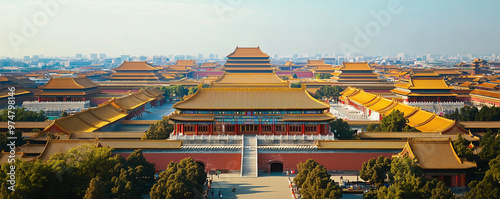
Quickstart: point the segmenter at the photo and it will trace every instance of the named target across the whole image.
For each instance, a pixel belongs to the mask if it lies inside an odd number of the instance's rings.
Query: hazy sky
[[[494,0],[473,1],[469,0],[392,0],[345,0],[329,1],[251,0],[184,0],[180,1],[150,0],[1,0],[0,4],[0,56],[22,57],[24,55],[43,54],[47,56],[72,56],[76,53],[107,53],[109,57],[124,54],[137,55],[202,54],[216,53],[223,57],[233,51],[236,46],[260,46],[263,51],[270,55],[277,54],[284,56],[294,53],[335,53],[352,52],[367,55],[391,55],[401,52],[407,53],[466,54],[500,54],[500,1]],[[378,18],[373,13],[389,13]]]

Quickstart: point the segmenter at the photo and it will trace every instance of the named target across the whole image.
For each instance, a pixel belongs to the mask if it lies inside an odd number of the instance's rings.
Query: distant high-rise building
[[[39,55],[34,55],[31,57],[35,60],[38,60],[39,59]]]
[[[24,56],[23,60],[24,59],[25,60],[29,60],[30,58],[30,56]]]
[[[201,54],[198,54],[198,59],[203,59],[203,54],[199,53]]]
[[[125,61],[129,61],[130,55],[121,55],[120,57],[122,62]]]
[[[105,53],[101,53],[100,55],[99,53],[99,57],[103,59],[106,58],[106,54]]]
[[[403,53],[398,53],[397,56],[398,61],[399,60],[403,60],[405,58],[405,54]]]
[[[97,59],[98,57],[96,53],[92,53],[91,55],[90,53],[90,58],[93,60]]]
[[[215,59],[215,58],[214,54],[209,54],[209,59]]]
[[[147,56],[140,56],[139,59],[141,61],[146,61],[147,60]]]
[[[273,59],[278,59],[279,58],[278,54],[274,54],[273,57]]]
[[[76,53],[78,54],[75,54],[75,57],[79,59],[82,59],[83,57],[84,56],[80,53]]]

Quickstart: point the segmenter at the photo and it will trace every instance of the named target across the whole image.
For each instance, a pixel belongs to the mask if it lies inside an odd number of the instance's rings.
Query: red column
[[[275,133],[275,124],[272,124],[272,128],[271,131],[274,136]]]
[[[235,124],[235,128],[234,131],[235,135],[238,135],[239,131],[239,125],[237,124]]]
[[[214,134],[213,133],[213,124],[210,124],[209,126],[210,130],[208,131],[210,131],[210,135]]]
[[[184,134],[184,124],[181,124],[181,129],[183,136]]]
[[[195,135],[198,135],[198,124],[196,124],[195,127]]]
[[[302,128],[301,131],[302,129],[302,134],[305,134],[305,124],[302,124]]]
[[[461,187],[465,187],[467,185],[466,182],[466,174],[460,174],[460,179],[459,186]]]
[[[317,133],[319,136],[320,132],[321,124],[318,124],[317,127]]]
[[[439,181],[444,181],[444,178],[442,174],[440,174],[439,177]]]
[[[262,125],[263,124],[259,123],[258,128],[258,134],[261,135],[262,133]]]
[[[289,124],[287,124],[286,128],[286,132],[288,136],[289,134]]]

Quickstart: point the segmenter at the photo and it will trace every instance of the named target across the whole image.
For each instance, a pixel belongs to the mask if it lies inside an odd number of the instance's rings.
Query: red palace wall
[[[202,162],[205,166],[205,170],[241,170],[241,153],[145,153],[144,151],[143,155],[148,162],[155,164],[156,171],[162,171],[166,169],[171,161],[178,162],[183,159],[189,157],[193,158],[194,162]],[[130,153],[116,153],[127,159]]]
[[[313,159],[322,165],[326,167],[327,170],[361,170],[362,164],[363,162],[367,162],[370,158],[375,158],[381,155],[385,157],[391,157],[396,153],[258,153],[258,160],[259,170],[263,170],[270,173],[270,163],[283,163],[283,170],[297,170],[297,165],[298,163],[307,161],[309,159]]]

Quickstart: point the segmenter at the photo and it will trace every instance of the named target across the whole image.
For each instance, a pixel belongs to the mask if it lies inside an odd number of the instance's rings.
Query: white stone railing
[[[170,137],[171,140],[209,140],[207,141],[214,140],[242,140],[244,136],[240,135],[177,135],[171,134]]]
[[[332,135],[257,135],[257,139],[260,140],[335,140],[335,137]]]
[[[80,101],[60,102],[48,102],[28,101],[24,101],[22,105],[24,107],[28,110],[35,111],[56,111],[75,110],[79,110],[86,109],[90,107],[90,101]]]

